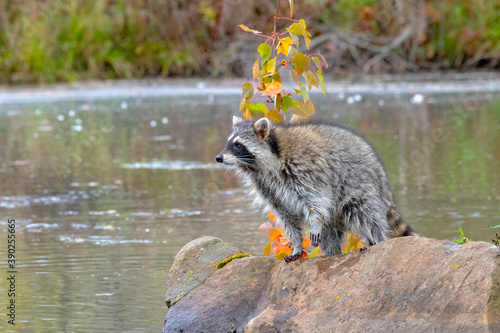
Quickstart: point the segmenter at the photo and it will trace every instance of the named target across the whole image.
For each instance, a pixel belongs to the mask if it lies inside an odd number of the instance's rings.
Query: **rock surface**
[[[178,253],[168,275],[166,286],[166,303],[169,308],[182,298],[205,281],[216,269],[216,264],[226,258],[242,252],[238,249],[227,244],[220,239],[215,237],[201,237],[185,245]]]
[[[241,251],[216,238],[204,237],[188,244],[179,252],[169,274],[167,285],[167,300],[171,306],[167,314],[163,332],[417,332],[500,332],[500,252],[498,248],[486,242],[471,242],[461,246],[447,240],[443,241],[419,237],[396,238],[376,245],[362,252],[326,257],[301,259],[287,264],[270,257],[253,257],[234,260],[221,269],[215,270],[215,263]],[[194,276],[188,274],[191,270],[198,273]]]

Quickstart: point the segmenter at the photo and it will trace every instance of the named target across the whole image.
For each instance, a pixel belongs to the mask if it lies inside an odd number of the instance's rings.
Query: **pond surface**
[[[4,100],[0,107],[0,257],[7,258],[7,219],[16,219],[16,306],[16,329],[37,332],[160,331],[165,316],[164,289],[165,279],[176,253],[188,242],[203,235],[217,236],[247,252],[260,254],[267,241],[265,234],[257,229],[267,218],[251,207],[232,172],[216,165],[214,157],[224,146],[239,99],[233,90],[215,89],[188,94],[119,95],[111,99],[73,93],[74,99],[45,97],[23,101],[15,98]],[[329,96],[312,95],[316,108],[315,118],[343,123],[354,128],[372,142],[384,161],[403,215],[420,235],[441,239],[459,238],[458,227],[462,227],[473,240],[491,241],[496,231],[487,226],[500,224],[500,95],[498,86],[446,93],[418,88],[418,84],[412,88],[394,93],[389,87],[372,94],[347,87],[330,90]],[[8,280],[1,279],[0,303],[2,307],[7,306]],[[5,316],[0,327],[7,326]],[[9,325],[4,331],[16,331]],[[7,269],[5,258],[2,275]]]

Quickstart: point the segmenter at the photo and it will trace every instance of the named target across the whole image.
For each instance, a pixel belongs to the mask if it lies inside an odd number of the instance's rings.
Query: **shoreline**
[[[146,98],[179,97],[205,95],[224,96],[239,96],[241,92],[241,84],[247,80],[243,78],[219,79],[191,78],[175,78],[167,79],[108,80],[104,81],[96,80],[71,83],[63,83],[36,85],[0,86],[0,105],[5,104],[79,100],[99,100],[119,98]],[[354,93],[373,95],[389,95],[423,93],[484,93],[500,91],[500,72],[472,72],[470,73],[432,73],[408,75],[395,75],[361,76],[335,81],[326,82],[327,94]],[[310,94],[320,94],[320,90],[312,89]]]

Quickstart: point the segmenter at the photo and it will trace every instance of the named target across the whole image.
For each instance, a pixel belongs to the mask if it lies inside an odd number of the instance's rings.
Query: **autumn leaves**
[[[314,105],[309,97],[309,92],[314,86],[325,94],[325,81],[322,71],[323,65],[327,67],[326,62],[319,52],[308,55],[300,52],[300,40],[303,39],[308,50],[309,48],[311,35],[308,31],[304,20],[294,21],[283,33],[274,33],[270,36],[263,35],[260,31],[250,29],[243,25],[239,25],[243,30],[265,38],[266,42],[259,45],[257,49],[259,56],[253,66],[252,72],[253,78],[259,83],[255,85],[249,82],[245,82],[242,87],[242,95],[239,111],[243,110],[244,119],[260,118],[264,116],[276,122],[284,121],[285,112],[293,113],[292,120],[308,119],[314,112]],[[286,90],[282,83],[282,77],[285,73],[290,75],[297,88]],[[257,102],[263,99],[272,106]],[[286,34],[290,36],[281,37]]]

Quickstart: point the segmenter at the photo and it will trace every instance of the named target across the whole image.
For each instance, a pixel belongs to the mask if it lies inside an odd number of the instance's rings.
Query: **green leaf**
[[[291,77],[296,84],[300,83],[299,82],[297,78],[298,75],[297,74],[294,70],[290,70],[290,73]]]
[[[289,48],[289,52],[288,57],[293,59],[297,54],[298,52],[297,47],[296,47],[292,45]]]
[[[274,74],[276,71],[276,58],[270,58],[267,64],[267,73],[270,74]]]
[[[302,53],[297,53],[293,59],[292,61],[292,65],[293,65],[295,70],[297,73],[297,75],[300,75],[305,71],[309,69],[310,61],[310,59]]]
[[[300,95],[301,95],[305,103],[308,100],[310,100],[308,91],[307,90],[302,84],[302,82],[299,82],[300,91]]]
[[[274,72],[276,73],[266,75],[262,77],[262,81],[267,84],[268,83],[276,82],[280,82],[281,84],[281,76],[279,71]]]
[[[248,108],[250,111],[253,117],[259,118],[257,117],[261,117],[263,116],[259,114],[259,112],[263,113],[264,116],[267,116],[269,112],[269,110],[265,104],[261,103],[256,104],[250,103],[248,103]]]
[[[290,27],[286,29],[290,34],[300,35],[305,37],[308,36],[310,37],[311,35],[306,29],[305,22],[304,20],[300,20],[300,23],[294,22]]]
[[[313,86],[314,86],[319,89],[318,81],[314,73],[309,70],[302,72],[302,76],[305,78],[308,88],[309,92]]]
[[[290,27],[286,29],[290,34],[294,43],[294,44],[298,45],[298,40],[296,44],[293,36],[294,35],[299,35],[304,37],[306,44],[306,45],[309,50],[310,40],[311,34],[307,31],[305,22],[302,18],[299,23],[293,23]]]
[[[257,50],[260,54],[261,58],[263,62],[267,62],[268,61],[271,54],[271,48],[268,44],[264,43],[260,44]]]
[[[282,102],[281,107],[284,112],[286,112],[288,109],[293,108],[293,100],[292,98],[287,96],[283,96],[282,98]]]
[[[322,93],[326,95],[326,91],[324,75],[321,72],[321,70],[318,70],[317,73],[317,75],[319,83],[320,88]]]
[[[488,226],[491,228],[500,228],[500,225],[495,225],[497,226]]]
[[[245,82],[242,86],[242,98],[241,96],[240,106],[239,110],[242,110],[245,106],[248,100],[252,98],[254,94],[254,89],[253,85],[249,82]]]

